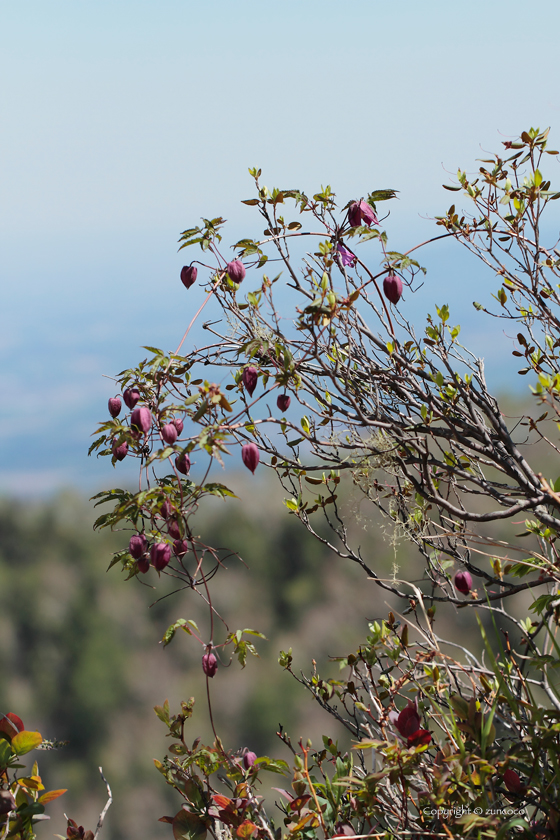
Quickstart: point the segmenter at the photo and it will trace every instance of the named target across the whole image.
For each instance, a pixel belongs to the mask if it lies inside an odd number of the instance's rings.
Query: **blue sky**
[[[175,244],[180,231],[204,216],[223,214],[230,222],[232,236],[261,231],[240,201],[251,194],[247,166],[262,166],[265,184],[313,189],[329,182],[344,201],[376,187],[399,189],[387,227],[393,245],[403,249],[434,233],[428,219],[452,203],[441,187],[458,165],[471,170],[483,150],[497,150],[502,139],[533,125],[550,126],[559,144],[558,50],[550,48],[548,34],[560,28],[558,3],[478,2],[455,4],[438,0],[336,3],[328,0],[193,3],[188,0],[0,0],[0,269],[2,282],[0,447],[0,491],[42,494],[73,484],[87,490],[114,478],[108,465],[84,457],[95,421],[104,417],[111,384],[104,378],[138,361],[140,344],[174,347],[202,294],[197,288],[182,296],[177,274],[184,261]],[[488,324],[472,311],[471,300],[488,295],[488,277],[455,249],[427,250],[422,261],[430,268],[425,289],[414,305],[421,311],[433,301],[450,303],[480,351],[489,355],[490,375],[499,386],[511,368],[507,339],[489,337]],[[550,158],[552,178],[558,163]]]

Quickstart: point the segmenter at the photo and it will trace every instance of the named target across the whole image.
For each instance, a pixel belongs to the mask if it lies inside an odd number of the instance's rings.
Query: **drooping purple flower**
[[[359,202],[355,202],[350,205],[348,212],[348,219],[351,226],[356,227],[360,226],[362,223],[368,226],[372,224],[378,224],[378,220],[372,207],[366,201],[362,200]]]
[[[176,457],[175,462],[176,469],[181,473],[188,476],[191,466],[191,462],[189,457],[187,453],[182,453]]]
[[[461,593],[465,595],[469,594],[472,588],[472,583],[473,583],[471,574],[467,570],[457,572],[454,578],[454,583],[457,590]]]
[[[196,282],[197,276],[197,270],[196,266],[184,266],[181,271],[180,277],[183,284],[187,290]]]
[[[116,397],[108,399],[108,409],[111,417],[116,418],[119,414],[121,410],[122,404],[120,397]]]
[[[242,376],[242,381],[245,388],[251,397],[255,390],[258,380],[258,372],[257,368],[253,366],[249,366],[244,369]]]
[[[348,212],[348,216],[349,222],[352,227],[356,227],[360,226],[361,222],[361,214],[360,207],[358,202],[355,202],[350,205]]]
[[[260,458],[259,450],[255,443],[250,442],[242,445],[242,459],[245,466],[254,474],[259,462]]]
[[[179,539],[174,541],[173,546],[173,550],[174,554],[178,557],[184,555],[188,550],[188,540],[181,540]]]
[[[152,416],[150,411],[145,405],[140,407],[136,407],[132,412],[131,417],[131,426],[137,430],[146,434],[149,432],[152,424]]]
[[[151,563],[158,572],[162,571],[168,564],[171,558],[171,551],[170,546],[166,543],[155,543],[150,550]]]
[[[218,666],[218,662],[216,656],[212,653],[205,653],[202,658],[202,665],[203,671],[207,677],[213,678],[217,672]]]
[[[174,418],[171,422],[174,424],[177,430],[179,436],[180,436],[183,430],[184,425],[182,420],[179,418]]]
[[[166,520],[172,512],[172,508],[171,504],[168,499],[164,499],[159,509],[162,517]]]
[[[397,304],[402,294],[403,287],[401,279],[396,275],[388,275],[383,282],[383,288],[386,298],[393,304]]]
[[[378,225],[378,220],[374,211],[370,204],[362,199],[359,204],[360,212],[362,221],[365,225],[370,226],[373,224]]]
[[[239,260],[235,260],[228,263],[226,267],[227,274],[232,281],[238,284],[242,282],[246,275],[246,271],[243,263]]]
[[[147,573],[150,567],[150,558],[146,556],[139,558],[137,562],[137,567],[140,573],[145,574]]]
[[[128,388],[124,391],[123,396],[124,401],[126,405],[130,410],[134,409],[141,396],[139,390],[135,387],[131,388]]]
[[[349,266],[353,267],[356,263],[356,256],[351,252],[343,245],[340,242],[337,246],[337,251],[340,256],[341,261],[343,266]]]
[[[138,560],[145,552],[147,548],[148,544],[147,539],[144,534],[137,534],[132,536],[129,542],[129,552],[133,558]]]
[[[112,447],[112,454],[118,461],[122,461],[126,457],[128,453],[128,443],[125,441],[119,444],[115,441]]]
[[[517,772],[512,769],[506,769],[503,774],[503,779],[507,789],[513,793],[521,793],[525,790],[525,786],[522,782],[520,777]]]
[[[277,401],[277,406],[279,410],[283,412],[287,411],[291,403],[291,399],[289,395],[284,394],[278,396]]]
[[[181,534],[179,526],[176,520],[172,519],[168,521],[168,533],[175,541],[180,540]]]
[[[431,732],[420,727],[421,721],[415,702],[409,701],[408,705],[400,713],[392,712],[388,715],[391,721],[396,727],[399,733],[402,737],[407,739],[408,747],[421,745],[430,743],[431,739]]]
[[[244,769],[248,771],[252,768],[257,758],[257,754],[252,751],[246,750],[243,755],[243,763]]]
[[[171,423],[164,425],[161,431],[162,437],[165,443],[172,445],[176,442],[178,436],[178,432],[177,428],[175,424],[171,422]]]

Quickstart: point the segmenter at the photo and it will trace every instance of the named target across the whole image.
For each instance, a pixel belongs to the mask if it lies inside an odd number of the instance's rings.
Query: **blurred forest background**
[[[39,836],[48,837],[64,828],[64,812],[92,830],[107,797],[97,769],[100,764],[113,789],[114,801],[102,833],[106,840],[153,840],[171,837],[171,829],[156,819],[176,812],[181,804],[156,770],[151,759],[162,758],[166,750],[165,728],[156,717],[152,707],[168,698],[175,713],[181,700],[196,696],[195,714],[188,724],[188,739],[211,741],[199,642],[180,632],[166,649],[159,643],[166,628],[179,617],[197,620],[203,639],[208,637],[207,614],[192,592],[182,591],[158,601],[173,590],[169,580],[150,571],[143,586],[136,579],[126,582],[119,565],[106,572],[113,552],[127,545],[128,533],[93,533],[94,504],[73,491],[33,504],[6,499],[0,504],[0,604],[1,662],[0,709],[19,713],[28,729],[38,729],[45,738],[68,741],[68,746],[39,754],[39,768],[49,789],[65,787],[69,792],[50,807],[51,822],[39,828]],[[280,723],[295,742],[302,736],[320,747],[322,733],[351,746],[345,732],[277,662],[279,650],[293,647],[295,671],[311,672],[313,658],[322,677],[335,677],[340,667],[328,657],[349,655],[366,639],[367,621],[386,617],[391,604],[389,597],[358,569],[340,559],[311,537],[282,504],[283,490],[261,469],[254,478],[247,475],[227,476],[240,498],[213,504],[199,519],[200,536],[239,552],[246,565],[232,557],[213,583],[214,602],[232,629],[251,628],[263,632],[269,641],[256,640],[260,658],[250,657],[244,672],[235,660],[229,668],[221,667],[211,685],[216,726],[228,749],[249,748],[259,754],[290,760],[288,751],[275,734]],[[387,521],[382,521],[346,481],[341,505],[367,560],[380,576],[419,580],[422,574],[421,559]],[[478,637],[472,616],[453,608],[435,618],[437,635],[460,643]],[[286,785],[281,777],[271,774],[266,788]]]

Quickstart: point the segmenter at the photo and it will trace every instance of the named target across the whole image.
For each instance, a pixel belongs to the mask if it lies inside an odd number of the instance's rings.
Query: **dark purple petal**
[[[250,442],[243,445],[242,450],[242,459],[245,466],[254,474],[260,459],[259,449],[254,443]]]
[[[172,446],[176,441],[178,436],[178,431],[176,426],[173,422],[168,424],[164,425],[161,431],[164,442]]]
[[[152,416],[150,410],[144,406],[133,409],[131,416],[131,426],[145,434],[149,433],[152,423]]]
[[[151,563],[158,572],[163,570],[169,563],[171,556],[171,550],[169,545],[165,543],[155,543],[150,550]]]
[[[184,266],[181,271],[181,280],[184,286],[188,289],[196,282],[197,276],[197,267],[190,265],[192,266]]]
[[[255,390],[258,380],[258,372],[257,368],[253,366],[250,366],[244,369],[242,376],[243,385],[251,397]]]
[[[144,554],[146,550],[148,545],[147,540],[144,534],[138,534],[132,536],[129,542],[129,551],[132,557],[137,560]]]
[[[283,412],[287,411],[291,403],[291,399],[289,395],[284,394],[278,396],[277,401],[277,406],[279,410]]]
[[[337,246],[337,251],[340,256],[341,260],[343,266],[351,266],[353,267],[356,263],[356,256],[349,251],[345,246],[339,243]]]
[[[139,390],[135,388],[128,388],[124,391],[123,396],[124,401],[126,405],[130,410],[134,409],[141,396]]]
[[[239,260],[235,260],[227,264],[226,269],[228,275],[232,281],[238,284],[242,282],[246,275],[246,271],[243,263]]]
[[[454,579],[454,583],[457,590],[461,593],[465,595],[469,594],[472,588],[472,583],[473,583],[471,574],[467,571],[460,571],[456,573]]]
[[[116,418],[119,414],[121,410],[122,404],[120,397],[116,397],[108,399],[108,409],[111,417]]]
[[[383,289],[386,297],[392,304],[397,304],[402,294],[403,287],[401,279],[396,275],[388,275],[383,282]]]
[[[202,658],[202,665],[203,671],[208,677],[213,678],[217,672],[218,664],[216,656],[212,653],[205,653]]]
[[[175,462],[176,469],[181,473],[185,475],[189,473],[191,466],[191,462],[189,457],[187,453],[182,453],[176,457]]]

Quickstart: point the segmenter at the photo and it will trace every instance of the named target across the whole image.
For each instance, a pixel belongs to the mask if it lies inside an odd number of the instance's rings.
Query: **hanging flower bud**
[[[176,520],[169,520],[167,524],[168,524],[168,532],[171,537],[175,540],[180,540],[181,534],[179,526]]]
[[[124,401],[126,405],[130,410],[134,409],[141,396],[139,390],[135,388],[128,388],[124,391],[123,396]]]
[[[165,543],[155,543],[150,550],[151,563],[158,572],[162,571],[169,563],[171,556],[171,550],[169,545]]]
[[[392,304],[397,304],[402,294],[403,287],[401,279],[396,275],[388,275],[383,282],[383,289],[386,297]]]
[[[339,243],[336,249],[339,255],[343,266],[349,266],[354,267],[356,263],[356,256],[343,245]]]
[[[176,428],[178,433],[178,436],[180,436],[183,430],[184,425],[182,420],[178,418],[175,418],[171,421]]]
[[[352,227],[356,227],[360,226],[361,222],[361,213],[359,203],[355,202],[351,204],[348,210],[348,216],[349,222]]]
[[[191,466],[191,462],[189,457],[187,453],[182,453],[176,457],[175,462],[176,469],[181,473],[188,476]]]
[[[162,437],[165,443],[172,445],[176,442],[178,435],[178,431],[176,426],[173,422],[168,424],[164,425],[161,431]]]
[[[126,457],[128,453],[128,443],[125,441],[117,445],[117,442],[115,441],[112,447],[112,454],[118,461],[122,461]]]
[[[277,401],[277,406],[279,410],[283,412],[287,411],[291,403],[291,399],[289,395],[284,394],[278,396]]]
[[[188,550],[188,541],[184,540],[176,539],[173,544],[173,553],[178,557],[183,556]]]
[[[197,276],[197,270],[196,266],[184,266],[181,271],[180,277],[183,284],[187,290],[196,282]]]
[[[245,368],[242,375],[242,381],[245,388],[251,397],[255,390],[258,380],[258,372],[257,368],[253,366],[248,366],[250,367]]]
[[[507,769],[503,774],[503,779],[507,789],[513,793],[521,793],[525,790],[525,786],[522,782],[520,777],[517,772],[511,769]]]
[[[131,416],[131,426],[136,428],[136,430],[147,434],[150,430],[152,423],[152,416],[150,410],[144,406],[133,409]]]
[[[472,585],[472,578],[471,574],[467,571],[460,571],[456,573],[454,579],[454,583],[457,590],[461,593],[467,595],[471,591]]]
[[[146,556],[139,558],[137,562],[137,567],[140,573],[145,574],[149,571],[150,565],[150,558]]]
[[[172,512],[172,507],[170,503],[167,499],[164,499],[159,509],[161,515],[165,520],[169,517]]]
[[[212,653],[205,653],[202,658],[202,665],[203,671],[207,677],[213,678],[217,672],[218,664],[216,656]]]
[[[138,534],[132,536],[129,542],[129,552],[134,559],[138,560],[146,551],[148,544],[147,540],[144,534]]]
[[[227,264],[226,269],[228,275],[230,279],[234,282],[238,284],[242,282],[246,275],[246,271],[243,263],[239,260],[235,260]]]
[[[370,204],[366,201],[362,200],[359,205],[360,210],[361,218],[364,224],[371,227],[371,224],[378,224],[378,220],[374,211]]]
[[[253,766],[258,756],[253,752],[248,750],[243,754],[243,766],[246,771],[250,770]]]
[[[116,397],[108,399],[108,409],[111,417],[116,418],[119,414],[121,410],[122,404],[120,397]]]
[[[243,445],[242,450],[242,459],[245,466],[254,474],[260,459],[259,449],[254,443],[250,442]]]

